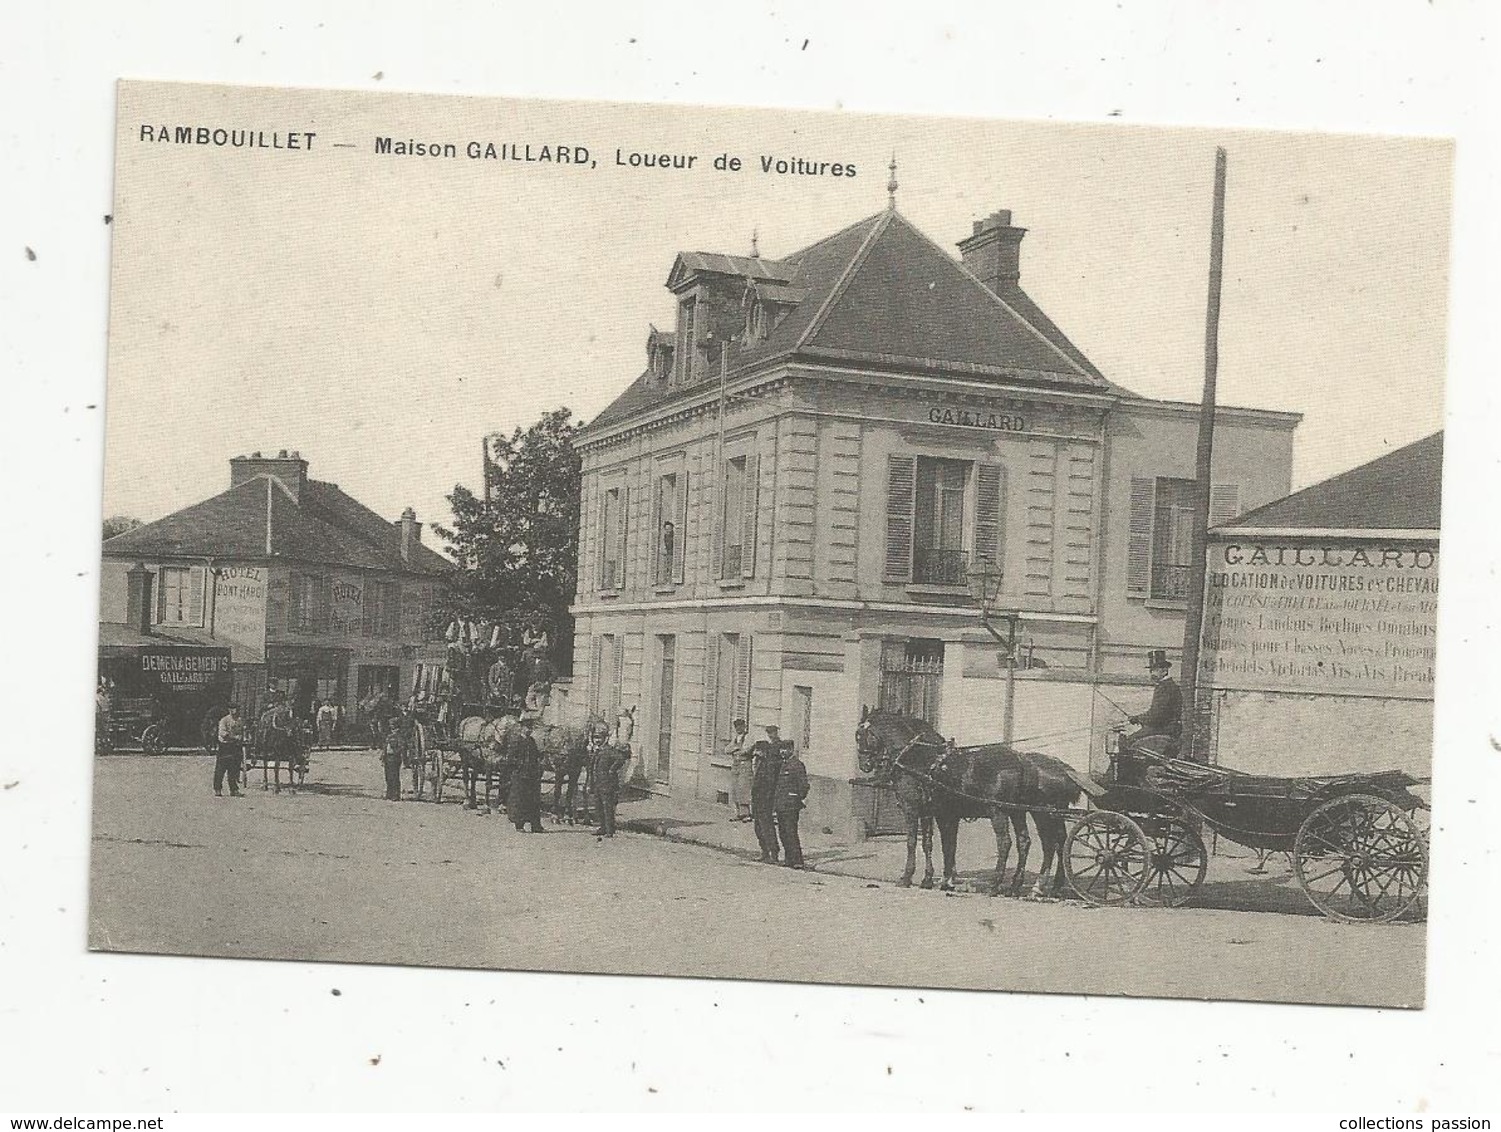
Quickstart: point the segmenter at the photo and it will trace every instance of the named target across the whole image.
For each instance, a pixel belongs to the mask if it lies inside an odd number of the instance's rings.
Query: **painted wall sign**
[[[927,418],[930,423],[949,426],[1011,432],[1021,432],[1026,430],[1025,418],[1019,415],[1002,413],[984,409],[972,409],[938,406],[930,406],[927,411]]]
[[[1380,696],[1431,701],[1433,693],[1439,555],[1434,547],[1248,541],[1211,543],[1209,551],[1203,643],[1203,678],[1217,688]]]
[[[363,631],[363,582],[358,575],[348,576],[336,576],[331,585],[330,633],[334,635],[359,636]]]
[[[214,581],[214,597],[213,618],[215,639],[224,641],[231,648],[233,659],[241,663],[258,663],[264,660],[266,639],[267,595],[267,569],[258,567],[231,566],[218,569]]]
[[[139,658],[139,669],[144,683],[154,685],[164,692],[175,694],[200,691],[212,685],[228,683],[230,669],[230,658],[220,652],[173,652],[143,652]]]

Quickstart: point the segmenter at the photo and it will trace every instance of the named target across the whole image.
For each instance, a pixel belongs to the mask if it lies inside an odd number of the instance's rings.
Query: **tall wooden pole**
[[[1188,750],[1191,757],[1197,757],[1197,682],[1207,560],[1207,537],[1211,492],[1211,477],[1218,360],[1218,338],[1223,260],[1224,216],[1227,158],[1224,148],[1216,148],[1212,217],[1209,279],[1205,339],[1205,371],[1197,443],[1195,507],[1188,581],[1187,610],[1182,658],[1182,687],[1184,695],[1184,731],[1192,743]]]

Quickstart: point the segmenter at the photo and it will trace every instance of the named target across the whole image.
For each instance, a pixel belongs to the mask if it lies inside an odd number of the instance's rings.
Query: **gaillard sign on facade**
[[[930,406],[927,411],[927,418],[930,423],[947,426],[1009,432],[1023,432],[1026,428],[1025,418],[1019,415],[1002,413],[984,409],[971,409],[937,406]]]

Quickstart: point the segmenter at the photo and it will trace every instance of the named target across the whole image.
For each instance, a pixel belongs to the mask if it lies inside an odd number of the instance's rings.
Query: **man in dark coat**
[[[765,727],[767,738],[755,744],[751,799],[752,818],[763,862],[778,863],[780,852],[775,822],[775,801],[781,764],[782,747],[778,729],[775,725]]]
[[[773,800],[773,809],[787,867],[802,870],[804,863],[798,828],[799,816],[809,790],[809,778],[804,764],[790,741],[784,744],[785,753],[781,763]]]
[[[511,771],[507,801],[507,814],[517,830],[522,832],[529,824],[531,833],[544,833],[541,821],[541,754],[533,735],[536,719],[529,714],[524,714],[518,727],[508,730],[502,746],[502,753]]]
[[[1170,676],[1171,667],[1164,650],[1156,649],[1149,652],[1148,667],[1155,682],[1151,704],[1146,712],[1128,717],[1130,722],[1138,724],[1139,728],[1130,738],[1135,742],[1151,736],[1163,736],[1171,740],[1167,754],[1176,754],[1182,731],[1183,699],[1180,688]]]
[[[616,830],[616,810],[618,799],[620,774],[632,756],[629,747],[612,743],[607,736],[595,743],[590,762],[590,777],[595,803],[600,815],[600,826],[593,831],[597,836],[613,837]]]
[[[401,798],[400,774],[406,746],[406,729],[399,715],[391,720],[382,751],[382,757],[385,780],[385,800],[400,802]]]

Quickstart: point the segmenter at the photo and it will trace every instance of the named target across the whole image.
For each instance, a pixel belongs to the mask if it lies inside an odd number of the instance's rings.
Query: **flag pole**
[[[1205,343],[1205,371],[1198,429],[1195,483],[1195,504],[1189,572],[1186,617],[1181,670],[1186,715],[1184,731],[1188,737],[1187,754],[1199,758],[1197,724],[1199,659],[1207,562],[1207,535],[1210,507],[1213,440],[1218,361],[1218,341],[1223,265],[1224,215],[1227,158],[1225,149],[1216,147]]]

